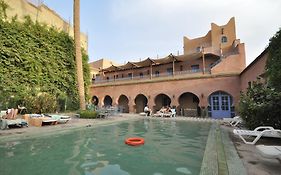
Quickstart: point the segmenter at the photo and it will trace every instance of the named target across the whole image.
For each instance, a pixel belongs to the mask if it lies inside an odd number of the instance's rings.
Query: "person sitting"
[[[2,117],[5,119],[12,119],[13,120],[14,118],[15,120],[18,112],[18,109],[10,108],[12,109],[8,109],[5,116]]]
[[[167,105],[165,113],[173,112],[171,110],[171,108],[172,107],[168,106]]]
[[[152,112],[150,108],[149,108],[147,104],[144,109],[144,112],[148,115],[146,116],[150,116]]]

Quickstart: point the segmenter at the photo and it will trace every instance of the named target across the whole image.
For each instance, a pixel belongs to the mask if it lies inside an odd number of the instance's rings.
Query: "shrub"
[[[241,116],[245,122],[247,127],[250,129],[253,129],[259,126],[272,126],[275,128],[281,128],[281,93],[274,90],[274,89],[267,87],[260,83],[253,83],[253,86],[249,88],[245,94],[241,93],[241,98],[239,106],[239,111]]]
[[[79,111],[80,117],[80,118],[93,119],[97,117],[98,113],[96,111],[82,110],[84,111]]]

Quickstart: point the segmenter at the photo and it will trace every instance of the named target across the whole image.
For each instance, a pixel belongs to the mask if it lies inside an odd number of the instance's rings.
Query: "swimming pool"
[[[119,123],[112,125],[93,127],[72,132],[24,140],[2,143],[0,143],[0,156],[1,174],[44,175],[54,174],[63,175],[67,174],[104,175],[167,175],[199,174],[204,154],[207,139],[211,123],[170,120],[148,119],[141,119],[141,120]],[[145,144],[137,147],[129,146],[123,143],[126,138],[136,136],[145,138]]]

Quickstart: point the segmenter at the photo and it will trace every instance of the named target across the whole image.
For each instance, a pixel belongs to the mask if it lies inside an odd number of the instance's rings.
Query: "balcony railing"
[[[111,83],[116,82],[128,81],[135,80],[147,80],[152,79],[169,78],[175,77],[186,76],[191,75],[198,74],[202,75],[203,74],[203,70],[201,69],[196,69],[196,70],[178,71],[173,74],[172,73],[172,72],[161,73],[157,74],[148,75],[144,75],[140,76],[138,75],[130,77],[119,78],[101,79],[96,79],[93,81],[91,82],[94,84]],[[210,68],[206,68],[205,70],[205,74],[210,74]]]

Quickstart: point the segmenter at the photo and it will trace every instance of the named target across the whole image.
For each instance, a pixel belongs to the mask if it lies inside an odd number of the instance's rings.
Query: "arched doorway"
[[[96,106],[98,105],[99,101],[98,97],[97,96],[93,96],[91,100],[91,103]]]
[[[144,94],[141,94],[137,95],[135,99],[136,109],[136,113],[138,113],[143,112],[144,108],[147,104],[148,100],[147,100],[146,96],[142,95]]]
[[[120,110],[120,112],[125,113],[129,113],[129,105],[128,107],[129,100],[125,95],[121,95],[118,100],[118,106]]]
[[[208,99],[209,101],[209,116],[212,116],[210,117],[218,119],[220,118],[224,118],[231,117],[231,107],[233,103],[233,99],[232,96],[225,92],[221,91],[216,91],[210,95]]]
[[[104,106],[107,107],[112,106],[112,98],[108,95],[106,95],[104,99]]]
[[[199,104],[199,99],[195,94],[188,92],[184,92],[186,93],[181,94],[178,100],[179,102],[179,107],[180,115],[191,117],[196,117],[200,115]]]
[[[170,97],[165,94],[160,94],[156,96],[155,99],[155,103],[154,112],[159,110],[164,106],[170,106],[171,102],[171,101]]]

